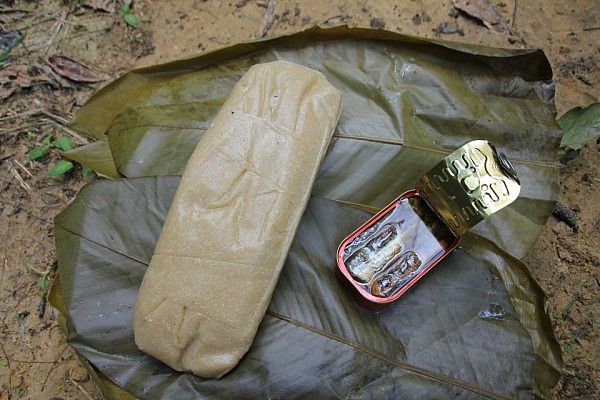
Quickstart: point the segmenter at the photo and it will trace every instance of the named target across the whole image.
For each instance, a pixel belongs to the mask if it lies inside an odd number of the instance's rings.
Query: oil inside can
[[[446,225],[419,195],[399,200],[395,207],[353,239],[343,249],[342,258],[353,279],[367,292],[378,297],[389,297],[395,294],[445,252],[456,241],[456,237]]]

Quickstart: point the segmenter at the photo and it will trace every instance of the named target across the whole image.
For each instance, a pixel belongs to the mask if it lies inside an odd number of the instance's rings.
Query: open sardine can
[[[423,176],[415,189],[405,192],[342,241],[337,252],[337,265],[343,277],[355,290],[361,304],[370,307],[381,306],[395,301],[445,257],[455,249],[462,235],[483,219],[510,204],[519,196],[520,182],[510,161],[491,144],[481,139],[467,143],[442,160]]]

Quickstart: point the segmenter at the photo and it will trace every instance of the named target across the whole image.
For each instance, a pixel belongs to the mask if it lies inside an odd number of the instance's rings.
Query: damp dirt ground
[[[37,161],[28,161],[28,153],[48,135],[69,137],[76,145],[88,141],[66,128],[73,114],[95,90],[133,67],[153,64],[196,54],[241,41],[304,29],[314,25],[333,26],[342,24],[388,30],[420,36],[510,48],[538,47],[544,50],[552,65],[556,87],[556,103],[559,116],[572,108],[600,101],[600,8],[591,0],[527,0],[490,1],[497,9],[507,30],[496,34],[475,19],[454,9],[451,1],[426,0],[396,1],[328,1],[192,0],[134,1],[132,11],[141,20],[139,29],[127,27],[120,13],[121,2],[110,0],[0,1],[0,29],[19,29],[25,38],[0,70],[0,399],[101,399],[101,395],[58,328],[56,317],[39,290],[40,272],[46,272],[51,284],[56,268],[52,218],[65,207],[89,178],[77,167],[60,180],[48,179],[48,169],[61,158],[56,148]],[[564,372],[553,396],[558,399],[600,399],[600,247],[600,143],[591,142],[561,170],[560,201],[575,211],[579,227],[577,232],[552,216],[527,260],[533,274],[548,295],[547,308],[564,357]],[[52,55],[66,55],[92,68],[101,80],[96,83],[79,82],[58,76],[47,65]]]

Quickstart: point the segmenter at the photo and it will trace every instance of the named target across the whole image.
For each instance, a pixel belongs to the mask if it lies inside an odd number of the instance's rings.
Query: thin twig
[[[17,159],[13,160],[28,176],[29,174],[29,177],[33,177],[33,176],[29,170],[17,160],[15,160]]]
[[[86,36],[95,35],[99,34],[106,31],[105,27],[104,28],[99,29],[88,31],[81,33],[70,35],[65,35],[56,42],[55,45],[59,46],[65,41],[71,41],[78,38]],[[42,49],[44,45],[39,45],[41,46],[31,48],[32,51],[37,51]],[[19,56],[14,57],[18,59]]]
[[[70,136],[81,144],[86,144],[90,142],[90,141],[79,134],[72,129],[67,126],[69,124],[69,120],[53,113],[44,108],[40,109],[40,114],[43,114],[50,119],[46,119],[55,125],[68,135]]]
[[[260,38],[264,37],[272,26],[274,22],[274,13],[277,2],[277,0],[269,0],[266,12],[265,13],[263,21],[259,29],[258,33],[258,37]]]
[[[70,121],[63,117],[58,115],[51,112],[46,109],[40,109],[40,113],[45,115],[50,118],[64,125],[67,125],[69,122]]]
[[[91,396],[89,392],[88,392],[80,385],[69,375],[67,375],[68,380],[79,389],[88,400],[93,400],[95,399]]]
[[[31,191],[32,189],[30,185],[26,183],[18,172],[15,168],[10,168],[11,171],[19,183],[21,187],[27,191]]]
[[[41,387],[41,391],[43,392],[48,379],[51,373],[60,359],[60,358],[66,349],[67,347],[66,343],[64,346],[63,344],[63,348],[58,355],[55,360],[48,372],[43,382]]]
[[[8,381],[9,385],[9,392],[8,390],[9,395],[12,395],[13,388],[12,385],[12,372],[11,368],[10,361],[2,343],[0,341],[0,348],[2,351],[6,360],[8,369],[9,371]]]
[[[53,113],[46,109],[33,109],[13,115],[7,116],[0,118],[0,122],[17,118],[28,117],[41,114],[47,117],[43,120],[50,123],[61,129],[66,134],[71,137],[79,144],[86,144],[91,141],[82,136],[72,129],[68,128],[69,120],[59,115]],[[18,128],[19,130],[30,127],[30,125],[26,125]],[[0,132],[2,134],[8,133],[17,129],[15,128],[8,131]]]
[[[47,119],[45,120],[49,122],[53,125],[54,125],[61,130],[67,135],[74,139],[74,141],[78,144],[88,144],[90,141],[77,133],[77,132],[62,124],[58,122],[51,119]]]
[[[16,23],[23,21],[27,18],[33,20],[20,25],[16,25],[13,29],[15,29],[21,32],[26,32],[31,29],[38,28],[38,26],[42,24],[47,22],[56,20],[56,12],[49,12],[45,14],[41,14],[34,16],[30,15],[21,17],[19,21],[16,21]],[[45,18],[43,17],[47,17],[45,19],[37,20],[35,19]]]
[[[22,363],[41,364],[52,364],[57,362],[55,361],[43,361],[27,360],[13,359],[15,358],[9,360],[12,362]]]
[[[514,5],[512,19],[511,24],[511,26],[514,30],[516,22],[517,8],[517,0],[514,0]]]
[[[0,121],[4,121],[17,118],[24,117],[35,114],[36,113],[40,110],[36,109],[34,110],[23,111],[22,113],[21,113],[9,115],[5,117],[0,118]]]
[[[42,51],[42,55],[45,55],[52,46],[55,40],[59,34],[69,13],[67,11],[63,12],[60,19],[55,26],[56,26],[55,31],[52,35],[47,44],[43,52]]]
[[[6,270],[8,264],[7,257],[7,252],[9,244],[10,236],[9,238],[10,230],[10,220],[9,220],[6,227],[6,231],[5,235],[4,246],[3,266],[2,271],[0,274],[0,284],[2,283],[5,270]]]
[[[3,121],[22,117],[29,116],[37,114],[42,110],[40,109],[32,109],[34,110],[30,110],[19,113],[14,114],[0,118],[0,121]]]
[[[24,130],[30,128],[31,124],[27,124],[29,125],[22,125],[17,127],[9,128],[0,128],[0,135],[7,135],[15,132],[19,132]]]

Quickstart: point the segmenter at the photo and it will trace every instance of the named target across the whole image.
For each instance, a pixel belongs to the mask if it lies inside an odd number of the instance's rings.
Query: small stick
[[[3,121],[18,118],[35,115],[42,113],[47,110],[39,108],[37,109],[33,109],[18,113],[12,113],[11,115],[0,118],[0,121]]]
[[[67,347],[67,345],[65,344],[52,365],[47,374],[43,382],[41,387],[41,391],[43,392],[45,388],[45,386],[50,375],[56,365],[60,359],[60,358],[66,349]]]
[[[0,118],[0,121],[2,121],[31,115],[36,113],[40,110],[35,109],[34,110],[30,110],[20,113],[14,114]]]
[[[42,55],[45,55],[51,47],[52,47],[53,43],[59,34],[61,30],[68,15],[68,12],[63,12],[60,19],[55,25],[53,28],[55,31],[52,35],[47,44],[43,52],[42,51]]]
[[[0,134],[4,135],[8,135],[8,134],[21,131],[30,127],[32,125],[21,125],[21,126],[10,128],[0,128]]]
[[[33,177],[33,176],[30,171],[17,160],[15,160],[17,159],[13,160],[23,171],[29,175],[29,177]]]
[[[65,125],[69,123],[67,119],[63,117],[53,113],[44,108],[38,108],[19,113],[15,113],[11,115],[0,118],[0,121],[3,121],[11,119],[41,114],[45,115]]]
[[[32,190],[30,185],[27,184],[20,175],[16,169],[12,168],[11,167],[11,171],[19,183],[22,188],[28,191],[30,191]]]
[[[99,34],[100,32],[104,32],[105,30],[103,27],[102,29],[98,29],[84,32],[82,33],[64,36],[58,40],[58,42],[54,44],[56,45],[60,45],[63,41],[70,40],[81,37]],[[41,50],[42,46],[44,45],[30,49],[32,52],[35,51]],[[71,24],[68,21],[67,24]]]
[[[52,364],[56,362],[57,361],[43,361],[27,360],[13,359],[15,358],[9,360],[12,362],[19,363],[42,364]]]
[[[68,380],[79,389],[88,400],[93,400],[95,399],[91,396],[89,392],[88,392],[80,385],[69,375],[67,375]]]
[[[27,111],[21,113],[0,118],[0,121],[4,121],[17,118],[37,115],[40,114],[44,115],[49,118],[43,119],[46,121],[56,126],[74,139],[80,144],[88,144],[90,141],[73,130],[67,127],[69,120],[63,117],[53,113],[46,109],[34,109]],[[2,132],[0,134],[6,134],[13,131],[27,128],[31,125],[25,125]]]
[[[269,1],[262,24],[261,25],[258,32],[258,37],[260,38],[264,37],[272,26],[274,21],[274,13],[277,2],[277,0],[269,0]]]
[[[48,117],[47,121],[51,122],[62,130],[68,135],[70,136],[81,144],[86,144],[90,142],[89,140],[84,137],[80,135],[75,131],[67,127],[70,121],[61,116],[55,114],[51,112],[46,109],[40,109],[38,112]]]
[[[39,109],[38,112],[45,115],[54,120],[64,125],[66,125],[70,122],[67,119],[51,112],[46,109]]]
[[[71,137],[79,144],[86,144],[90,142],[90,141],[85,138],[66,126],[54,120],[50,119],[46,119],[46,121],[50,122],[51,124],[56,126],[66,134]]]
[[[12,394],[13,389],[12,384],[12,372],[10,362],[10,360],[1,342],[0,343],[0,349],[1,349],[5,359],[6,359],[8,370],[9,368],[8,384],[9,382],[9,390],[8,392],[11,396]]]
[[[2,283],[5,270],[6,270],[8,262],[7,259],[7,252],[9,244],[9,239],[10,239],[9,235],[10,231],[10,220],[9,220],[6,227],[6,231],[5,235],[4,246],[3,269],[0,275],[0,284]]]

